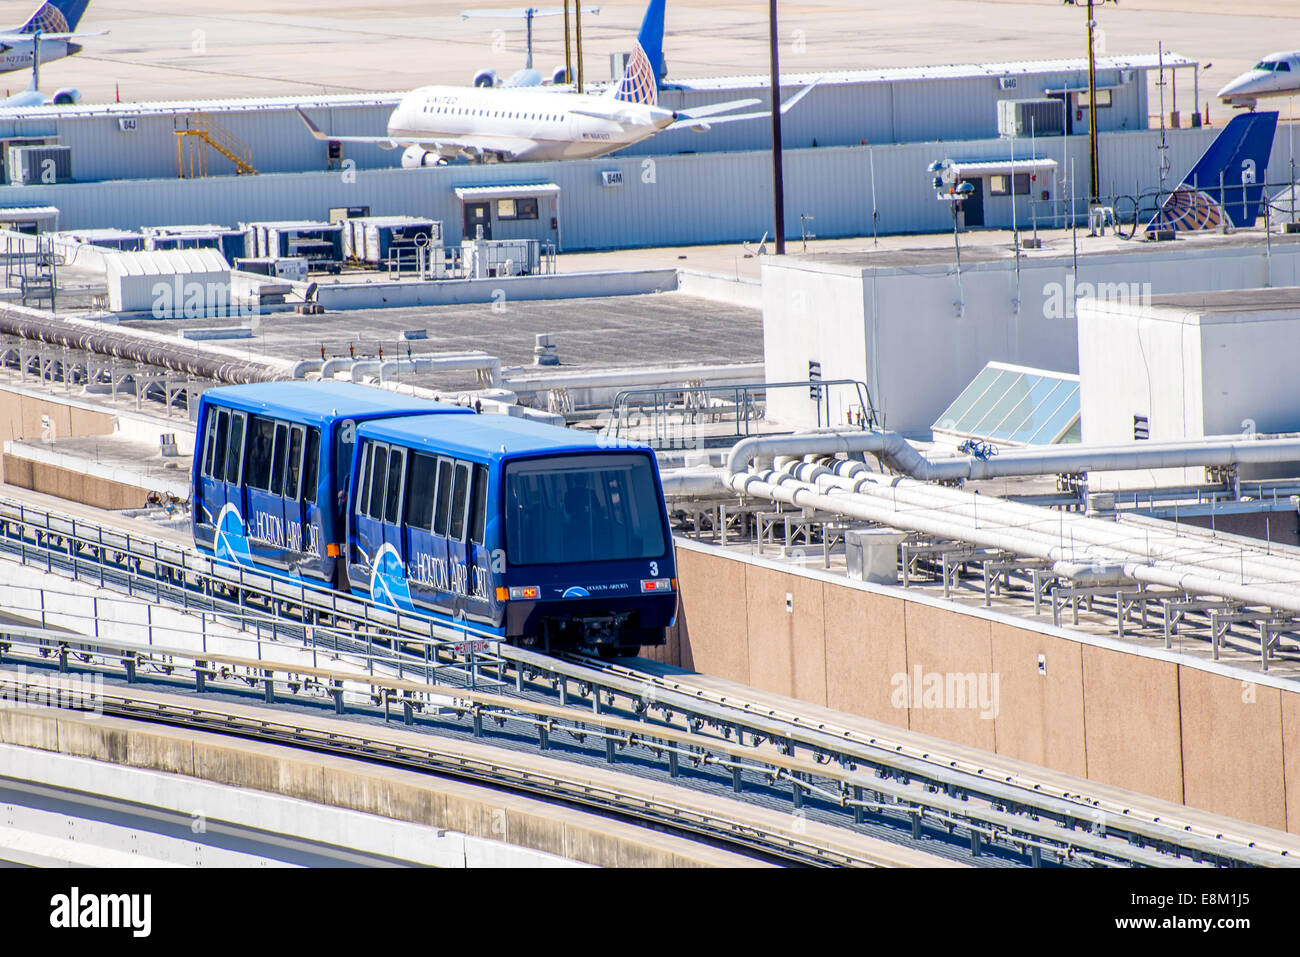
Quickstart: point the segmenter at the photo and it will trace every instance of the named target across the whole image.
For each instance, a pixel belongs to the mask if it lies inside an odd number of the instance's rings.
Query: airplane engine
[[[417,146],[410,146],[402,153],[402,167],[407,169],[441,165],[442,160],[437,152],[429,151]]]
[[[81,98],[81,94],[77,89],[71,88],[57,90],[51,97],[50,102],[55,105],[71,105],[79,102]]]
[[[557,66],[553,72],[550,78],[551,83],[557,85],[563,85],[568,82],[566,70],[564,66]]]
[[[489,69],[484,69],[475,74],[473,81],[474,87],[493,87],[498,86],[500,82],[496,71]]]

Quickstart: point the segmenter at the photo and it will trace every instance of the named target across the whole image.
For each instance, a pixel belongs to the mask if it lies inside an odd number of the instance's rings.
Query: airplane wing
[[[357,136],[337,136],[324,133],[303,111],[300,107],[293,107],[307,127],[314,138],[321,141],[329,141],[367,143],[389,149],[398,147],[397,142],[388,136],[377,137]]]
[[[110,31],[106,30],[100,30],[102,31],[66,33],[41,33],[42,40],[52,40],[59,41],[78,40],[83,38],[108,35]]]
[[[716,104],[686,113],[678,113],[682,117],[666,129],[687,128],[703,131],[716,124],[769,117],[771,110],[721,116],[712,116],[713,112],[750,105],[760,101],[751,99],[724,104]],[[783,116],[822,81],[823,77],[819,77],[782,104],[780,111]]]
[[[568,112],[573,114],[627,125],[633,121],[633,116],[629,113],[625,111],[602,112],[589,110],[569,109]]]
[[[755,98],[751,98],[707,105],[683,111],[677,111],[676,116],[685,119],[692,119],[727,112],[734,109],[738,109],[758,104],[762,100]]]

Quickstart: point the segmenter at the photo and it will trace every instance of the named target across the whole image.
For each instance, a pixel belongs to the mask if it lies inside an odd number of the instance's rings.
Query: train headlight
[[[672,583],[670,579],[665,578],[661,579],[650,579],[641,581],[641,591],[644,593],[651,592],[668,591],[672,589]]]

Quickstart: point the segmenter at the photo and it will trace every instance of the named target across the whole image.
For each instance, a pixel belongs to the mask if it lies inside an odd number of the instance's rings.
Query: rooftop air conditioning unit
[[[1054,98],[1003,100],[998,101],[998,135],[1011,137],[1028,136],[1061,135],[1064,131],[1064,113],[1062,100]]]

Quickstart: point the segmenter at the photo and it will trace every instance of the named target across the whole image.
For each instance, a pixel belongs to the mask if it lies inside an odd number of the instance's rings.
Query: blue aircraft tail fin
[[[638,36],[636,45],[629,59],[623,76],[612,92],[613,98],[626,102],[650,105],[658,105],[658,79],[662,69],[662,50],[664,27],[664,16],[666,0],[650,0]]]
[[[45,0],[19,30],[23,33],[73,33],[89,4],[89,0]]]
[[[1176,190],[1167,197],[1147,228],[1180,231],[1215,229],[1227,222],[1238,228],[1253,226],[1260,213],[1264,196],[1265,176],[1278,120],[1277,112],[1242,113],[1232,119],[1201,157]]]

